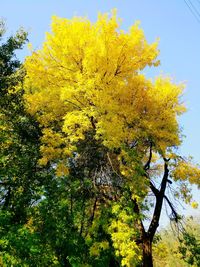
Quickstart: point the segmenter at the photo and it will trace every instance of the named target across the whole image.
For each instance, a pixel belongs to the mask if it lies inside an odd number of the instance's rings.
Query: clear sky
[[[109,12],[112,8],[117,8],[119,17],[123,18],[122,28],[126,30],[137,20],[141,20],[141,25],[149,42],[153,42],[158,37],[161,39],[159,44],[161,65],[154,70],[145,70],[146,74],[153,77],[161,73],[169,75],[177,82],[186,82],[186,88],[184,98],[188,111],[180,120],[185,138],[181,150],[182,155],[193,155],[196,162],[200,162],[200,124],[199,122],[200,108],[200,17],[198,22],[189,9],[184,0],[150,0],[92,0],[19,0],[0,0],[0,17],[6,18],[7,24],[8,32],[13,33],[22,25],[29,33],[29,41],[33,44],[33,48],[39,49],[45,37],[45,32],[50,30],[51,16],[54,15],[70,18],[74,16],[88,16],[92,21],[96,20],[98,12]],[[190,0],[193,4],[200,15],[200,0]],[[28,54],[28,50],[26,49],[18,55],[22,58]],[[200,193],[194,190],[196,199],[200,200]]]

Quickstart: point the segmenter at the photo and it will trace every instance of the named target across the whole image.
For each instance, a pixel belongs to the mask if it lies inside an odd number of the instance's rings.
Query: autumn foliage
[[[189,184],[199,184],[200,170],[191,160],[180,156],[178,152],[182,139],[178,116],[187,111],[181,99],[185,85],[175,83],[168,77],[159,76],[153,80],[145,77],[143,70],[148,67],[157,67],[160,63],[158,57],[159,53],[157,41],[150,45],[137,21],[128,31],[121,30],[121,22],[113,10],[111,17],[107,14],[99,14],[97,21],[93,23],[88,18],[76,17],[70,20],[53,16],[52,21],[51,32],[46,34],[46,39],[41,49],[31,53],[26,59],[24,65],[26,73],[23,86],[26,111],[38,121],[41,132],[40,141],[40,156],[37,167],[53,174],[52,185],[55,177],[62,184],[57,190],[63,190],[62,194],[52,195],[60,200],[70,218],[70,227],[67,233],[73,232],[76,242],[80,239],[86,246],[85,258],[78,259],[80,264],[87,264],[87,256],[97,261],[92,265],[75,265],[79,266],[102,266],[104,265],[93,265],[105,258],[104,266],[137,266],[143,261],[143,266],[153,267],[152,256],[152,243],[158,227],[164,200],[172,211],[171,219],[177,222],[181,219],[172,201],[166,196],[166,189],[173,183],[179,186],[173,192],[174,197],[183,199],[188,203],[192,201]],[[75,256],[69,256],[64,248],[63,259],[73,259],[77,264]],[[45,214],[37,211],[38,221],[47,219]],[[60,220],[60,210],[55,208],[55,223]],[[150,220],[149,226],[145,228],[143,223],[148,216]],[[42,192],[50,202],[48,188]],[[46,208],[44,201],[38,209]],[[20,85],[15,87],[16,92],[21,89]],[[36,224],[36,228],[39,232],[41,227]],[[61,186],[64,181],[66,188]]]
[[[124,144],[128,145],[139,140],[141,147],[148,140],[153,141],[156,151],[165,156],[166,149],[180,144],[180,135],[177,118],[185,109],[180,100],[184,86],[173,84],[169,78],[159,77],[153,82],[145,77],[141,72],[145,67],[159,64],[157,57],[159,53],[156,42],[148,45],[143,32],[136,22],[127,33],[119,29],[120,24],[115,14],[110,18],[106,15],[100,15],[96,23],[91,23],[87,18],[75,18],[70,20],[53,17],[52,28],[52,33],[48,33],[42,49],[35,52],[26,59],[25,65],[27,73],[26,84],[26,98],[29,110],[32,114],[36,114],[38,119],[43,127],[43,156],[41,163],[45,164],[50,160],[57,158],[66,158],[66,155],[75,149],[76,142],[85,138],[85,132],[95,129],[95,139],[101,139],[103,144],[111,149],[120,147]]]

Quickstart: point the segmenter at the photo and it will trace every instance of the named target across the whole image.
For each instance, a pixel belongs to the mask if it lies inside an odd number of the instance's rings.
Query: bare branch
[[[154,211],[153,217],[148,230],[148,234],[151,240],[152,240],[154,236],[158,226],[159,226],[159,221],[161,213],[163,201],[165,195],[165,191],[167,183],[169,171],[168,166],[168,159],[163,158],[164,162],[164,173],[161,184],[161,188],[158,193],[156,190],[157,197],[156,195],[156,203]],[[154,191],[154,188],[153,189]]]
[[[178,222],[179,218],[179,216],[171,202],[165,194],[164,197],[168,204],[171,209],[173,217],[176,223]]]
[[[150,149],[149,154],[149,158],[145,165],[144,164],[144,169],[145,171],[149,169],[150,168],[150,164],[152,159],[152,142],[150,142]]]

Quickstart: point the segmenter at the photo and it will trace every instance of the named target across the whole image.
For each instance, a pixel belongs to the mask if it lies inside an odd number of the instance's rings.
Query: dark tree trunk
[[[143,241],[143,261],[142,266],[145,267],[153,267],[152,249],[152,243],[150,239],[149,238],[145,238]]]
[[[109,267],[120,267],[119,263],[117,261],[114,256],[112,257],[111,258],[109,263]]]
[[[173,207],[173,206],[169,200],[165,195],[165,192],[168,180],[169,171],[168,167],[168,163],[169,159],[163,158],[164,162],[164,172],[160,187],[160,190],[156,188],[152,182],[151,181],[148,172],[146,172],[150,167],[151,160],[152,156],[152,144],[150,147],[150,154],[149,159],[146,164],[145,163],[144,169],[146,173],[146,178],[148,178],[150,183],[150,188],[155,196],[156,200],[153,216],[150,224],[149,227],[148,231],[145,230],[143,223],[141,219],[138,220],[138,228],[140,232],[140,238],[139,243],[142,244],[143,255],[142,262],[142,267],[153,267],[152,246],[152,242],[159,224],[160,217],[163,203],[163,200],[166,199],[173,213],[177,218],[177,215]],[[139,218],[141,214],[140,208],[138,204],[136,199],[132,199],[134,213],[138,215]]]

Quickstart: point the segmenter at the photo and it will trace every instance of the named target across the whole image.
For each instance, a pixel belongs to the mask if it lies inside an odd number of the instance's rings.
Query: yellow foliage
[[[34,232],[36,229],[35,225],[34,227],[33,219],[34,218],[30,217],[25,225],[25,227],[31,232],[29,233],[34,233]]]
[[[56,169],[56,174],[58,177],[61,176],[68,175],[69,174],[69,170],[66,165],[67,164],[59,163]]]
[[[200,186],[200,170],[199,165],[197,165],[193,164],[190,160],[179,160],[172,174],[175,180],[181,180],[188,181],[192,184],[194,184],[198,185],[199,188]]]
[[[120,213],[120,206],[121,205],[117,204],[113,206],[113,213],[116,214],[118,219],[114,220],[112,220],[109,230],[113,244],[113,245],[115,249],[116,256],[120,256],[122,257],[122,261],[121,262],[122,266],[128,266],[126,267],[136,266],[137,263],[140,262],[142,257],[140,249],[136,243],[135,240],[136,234],[134,226],[133,228],[134,223],[133,218],[132,216],[127,214],[128,213],[124,210],[123,209]]]
[[[109,249],[109,243],[107,241],[103,241],[101,242],[97,242],[93,243],[93,244],[90,248],[90,256],[99,257],[101,252],[101,251]]]
[[[44,164],[57,158],[63,159],[75,149],[77,141],[84,139],[86,131],[95,130],[95,138],[102,140],[103,144],[109,148],[120,147],[124,144],[129,144],[135,140],[153,140],[156,150],[163,155],[167,147],[180,145],[179,131],[177,116],[185,110],[180,102],[183,86],[173,84],[169,78],[158,77],[154,83],[140,73],[147,66],[156,66],[160,63],[157,59],[159,52],[157,48],[158,42],[148,44],[142,31],[136,22],[128,32],[120,30],[120,21],[113,10],[111,17],[107,14],[99,14],[97,21],[92,24],[87,18],[75,17],[71,20],[56,17],[52,17],[52,32],[46,34],[46,39],[41,50],[36,51],[26,58],[25,65],[27,75],[25,81],[25,98],[29,112],[36,115],[43,128],[42,146],[41,150],[43,157],[39,163]],[[127,169],[123,166],[121,171],[124,176],[133,176]]]
[[[192,208],[197,209],[198,207],[198,203],[195,201],[194,200],[191,204]]]

